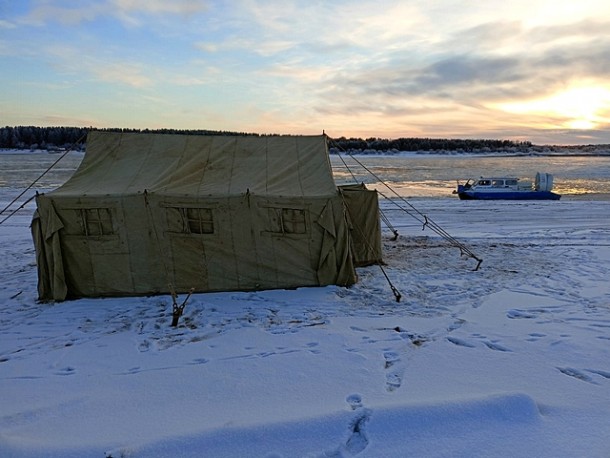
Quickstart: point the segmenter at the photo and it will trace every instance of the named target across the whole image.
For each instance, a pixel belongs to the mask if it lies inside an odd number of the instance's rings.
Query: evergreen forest
[[[230,135],[261,135],[253,133],[202,130],[159,129],[155,130],[145,129],[133,129],[111,128],[105,129],[78,127],[65,127],[7,126],[0,128],[0,148],[9,149],[40,149],[47,150],[84,149],[87,131],[95,130],[132,132],[149,132],[165,134]],[[448,151],[481,152],[493,150],[526,150],[534,145],[529,142],[516,142],[509,140],[473,139],[414,138],[414,137],[392,139],[374,138],[351,138],[342,137],[329,140],[330,151],[359,151],[373,153],[389,153],[401,151]]]

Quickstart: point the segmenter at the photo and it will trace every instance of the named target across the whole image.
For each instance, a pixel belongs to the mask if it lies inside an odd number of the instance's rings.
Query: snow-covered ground
[[[403,297],[396,302],[383,272],[377,265],[359,270],[360,282],[349,289],[333,287],[270,291],[199,294],[190,297],[178,328],[171,328],[171,298],[165,296],[115,299],[91,299],[48,304],[37,303],[35,255],[28,228],[32,205],[0,226],[0,457],[465,457],[609,457],[610,448],[610,201],[510,202],[464,202],[449,198],[418,201],[417,207],[484,260],[479,271],[472,271],[477,264],[408,216],[387,205],[387,214],[402,234],[395,242],[385,233],[385,273]],[[4,188],[0,201],[4,206],[10,197]]]

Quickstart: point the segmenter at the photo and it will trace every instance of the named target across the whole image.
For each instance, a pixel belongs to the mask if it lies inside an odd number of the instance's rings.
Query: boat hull
[[[462,200],[560,200],[561,195],[548,191],[512,191],[498,192],[472,191],[466,190],[466,191],[457,191],[458,197]]]

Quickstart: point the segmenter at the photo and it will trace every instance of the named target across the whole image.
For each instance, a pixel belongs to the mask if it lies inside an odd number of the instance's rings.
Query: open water
[[[335,180],[340,184],[351,182],[363,182],[377,189],[384,195],[391,197],[394,192],[405,198],[457,198],[452,192],[456,186],[456,181],[483,176],[514,176],[533,180],[537,171],[551,173],[554,177],[554,190],[568,200],[610,200],[610,156],[473,156],[464,154],[446,155],[413,154],[392,156],[372,155],[346,156],[330,155]],[[0,188],[6,188],[3,193],[20,193],[62,156],[45,152],[20,152],[0,151]],[[26,198],[36,190],[49,190],[59,186],[67,180],[78,166],[84,153],[71,152],[60,161],[34,186]]]

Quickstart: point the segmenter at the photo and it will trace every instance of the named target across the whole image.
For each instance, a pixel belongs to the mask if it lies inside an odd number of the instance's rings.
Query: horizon
[[[92,0],[75,5],[65,0],[30,0],[0,3],[0,71],[2,123],[7,126],[83,126],[104,128],[204,130],[311,135],[326,132],[330,137],[381,138],[496,139],[562,146],[610,144],[610,82],[608,78],[610,4],[600,0],[546,2],[541,0],[502,2],[495,0],[481,6],[436,0],[422,4],[394,0],[321,3],[238,0],[230,3],[198,0],[180,0],[170,3],[159,0]]]
[[[412,140],[416,141],[429,140],[433,142],[442,141],[459,143],[460,142],[511,142],[507,147],[550,148],[585,148],[589,147],[600,148],[609,147],[610,143],[602,143],[546,144],[534,143],[527,140],[513,140],[505,138],[485,138],[465,137],[461,138],[451,137],[436,137],[432,136],[420,137],[403,136],[390,138],[377,136],[365,137],[342,136],[334,137],[329,136],[326,132],[306,134],[294,134],[273,132],[267,133],[228,131],[204,129],[164,128],[153,129],[147,128],[109,127],[81,126],[64,126],[58,125],[44,126],[20,125],[18,126],[0,126],[0,132],[4,129],[25,129],[29,128],[38,129],[66,129],[87,130],[116,131],[140,133],[157,133],[171,135],[185,134],[190,135],[195,135],[199,132],[205,132],[201,135],[230,135],[275,136],[292,136],[325,135],[333,141],[361,141],[365,142],[376,141],[392,143],[403,140]],[[25,142],[23,148],[29,148],[32,144]],[[63,146],[53,142],[48,145]],[[12,149],[5,147],[0,146],[0,149]],[[85,137],[82,143],[86,143]]]

